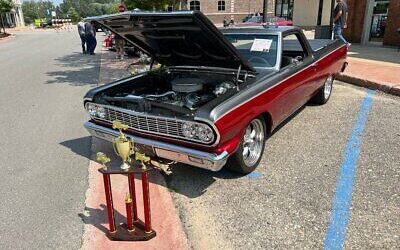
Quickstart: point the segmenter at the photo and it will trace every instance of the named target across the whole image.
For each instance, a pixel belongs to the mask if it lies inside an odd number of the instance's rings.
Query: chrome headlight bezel
[[[215,139],[215,133],[212,128],[208,125],[204,123],[203,123],[187,121],[183,123],[182,128],[182,133],[188,140],[192,140],[199,141],[203,143],[208,143],[206,144],[212,143]]]
[[[87,111],[90,117],[94,118],[98,118],[103,119],[105,118],[106,114],[104,107],[97,105],[94,103],[92,103],[88,102],[87,104],[86,102],[85,108]]]

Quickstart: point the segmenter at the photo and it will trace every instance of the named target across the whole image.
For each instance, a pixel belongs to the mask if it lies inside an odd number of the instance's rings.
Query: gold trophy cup
[[[96,156],[97,161],[101,163],[103,167],[104,170],[107,170],[107,167],[106,165],[109,161],[110,163],[110,158],[105,154],[102,152],[98,152]]]
[[[131,160],[130,157],[134,152],[134,142],[129,140],[124,134],[122,131],[127,129],[129,125],[126,125],[117,120],[116,119],[113,123],[113,129],[118,129],[120,133],[118,137],[114,139],[113,145],[115,153],[122,159],[122,162],[121,169],[125,170],[130,168],[129,162],[130,164]]]

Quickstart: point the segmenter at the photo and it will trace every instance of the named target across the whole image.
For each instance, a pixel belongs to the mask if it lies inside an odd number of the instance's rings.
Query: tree
[[[165,10],[167,5],[174,1],[166,0],[126,0],[125,2],[127,6],[128,9],[133,9],[138,8],[142,10],[154,10],[152,9],[159,10]]]
[[[68,0],[64,0],[60,5],[60,10],[64,13],[68,13],[71,7],[73,7],[79,15],[81,17],[95,16],[107,14],[118,13],[118,7],[120,0]]]
[[[29,23],[29,21],[33,21],[34,19],[50,17],[52,11],[56,10],[56,8],[52,2],[48,1],[35,1],[32,0],[28,1],[24,1],[22,4],[22,9],[24,14],[24,18],[26,23]]]
[[[3,21],[3,13],[6,13],[11,11],[14,6],[14,4],[10,1],[12,0],[0,0],[0,16],[1,28],[3,29],[3,33],[6,33]]]
[[[79,14],[74,7],[71,7],[68,12],[69,17],[70,17],[72,22],[75,23],[79,22],[80,18]]]

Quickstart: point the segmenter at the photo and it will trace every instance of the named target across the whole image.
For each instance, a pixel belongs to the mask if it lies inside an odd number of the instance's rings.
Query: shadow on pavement
[[[108,229],[107,227],[102,225],[103,224],[108,225],[108,220],[107,209],[106,205],[102,204],[101,204],[99,209],[95,208],[85,207],[85,213],[79,213],[78,215],[81,219],[83,223],[92,225],[94,226],[104,233],[108,233]],[[126,221],[125,216],[118,212],[118,210],[114,209],[115,222],[116,221]]]
[[[92,55],[88,55],[80,53],[75,52],[75,53],[57,58],[55,64],[65,69],[63,70],[50,72],[46,73],[54,79],[46,81],[47,84],[53,84],[66,83],[72,86],[94,85],[98,84],[100,74],[101,56],[100,54]]]
[[[79,138],[66,141],[59,143],[63,146],[70,149],[73,152],[88,159],[90,159],[90,154],[91,154],[90,150],[92,139],[92,137],[91,136],[87,136],[85,137]]]
[[[194,167],[187,165],[179,164],[172,167],[172,174],[165,177],[167,184],[168,188],[172,191],[183,195],[189,198],[195,198],[200,196],[207,192],[207,188],[213,184],[217,179],[236,179],[244,176],[229,171],[224,169],[218,172],[213,172]]]

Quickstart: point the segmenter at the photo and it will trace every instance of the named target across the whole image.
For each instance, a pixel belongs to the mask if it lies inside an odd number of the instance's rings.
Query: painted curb
[[[391,95],[400,96],[400,85],[395,86],[391,86],[383,83],[380,83],[359,78],[356,77],[343,74],[340,74],[336,76],[336,80],[338,80],[351,84],[375,90],[378,90]]]

